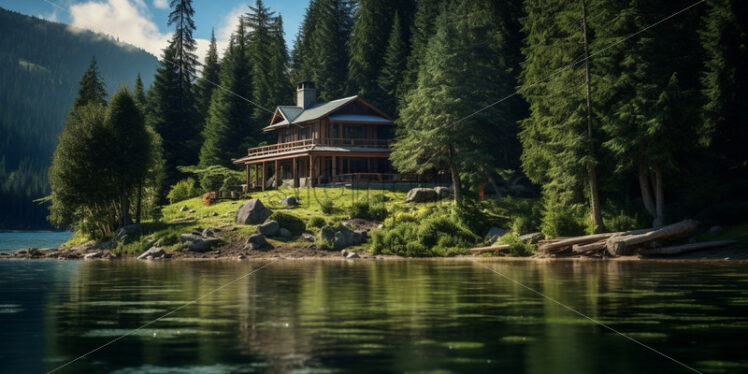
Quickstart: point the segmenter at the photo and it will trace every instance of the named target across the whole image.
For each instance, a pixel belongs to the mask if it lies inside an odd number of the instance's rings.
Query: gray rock
[[[237,260],[242,260],[246,259],[246,256],[242,254],[242,255],[237,256]]]
[[[189,208],[187,206],[183,206],[178,210],[181,212],[185,212],[189,211]]]
[[[280,200],[280,203],[285,206],[295,206],[299,204],[298,202],[298,198],[296,196],[290,195],[292,196],[288,196]]]
[[[434,190],[436,194],[439,199],[446,199],[451,197],[451,192],[449,188],[441,186],[439,186],[434,188]]]
[[[364,236],[360,233],[351,230],[343,225],[340,225],[336,227],[326,227],[321,230],[320,239],[324,242],[333,243],[335,250],[341,250],[350,246],[359,244],[364,240]]]
[[[347,259],[351,259],[360,258],[360,257],[356,252],[353,252],[349,253],[345,256]]]
[[[313,242],[315,241],[314,235],[310,233],[302,233],[302,239],[306,241]]]
[[[724,231],[724,228],[721,226],[716,225],[711,227],[708,232],[711,234],[715,234],[720,233]]]
[[[215,237],[216,232],[219,232],[220,230],[221,229],[211,228],[206,228],[201,232],[201,236],[206,237]]]
[[[491,227],[485,236],[485,242],[492,243],[499,239],[502,236],[506,234],[506,230],[496,227]]]
[[[98,252],[93,252],[85,254],[83,258],[86,260],[97,259],[102,257],[102,253],[97,251]]]
[[[437,193],[434,189],[428,188],[414,188],[407,192],[406,198],[405,202],[424,202],[433,200],[437,197]]]
[[[272,213],[271,209],[266,208],[259,199],[255,198],[244,202],[236,213],[236,223],[254,225],[263,223]]]
[[[219,244],[221,240],[217,238],[203,238],[202,236],[191,234],[182,234],[180,238],[184,246],[193,251],[200,252],[208,251],[212,247]]]
[[[260,234],[255,234],[250,236],[247,240],[245,247],[251,250],[258,250],[263,248],[267,246],[268,244],[264,235]]]
[[[280,228],[278,233],[280,234],[278,235],[284,238],[290,238],[292,235],[291,231],[285,228]]]
[[[121,228],[116,231],[112,240],[112,246],[115,247],[120,244],[127,244],[133,241],[136,237],[138,233],[140,228],[140,224],[132,224]]]
[[[189,210],[188,212],[191,214],[195,213],[197,211],[193,210]]]
[[[259,233],[264,235],[267,236],[273,236],[277,234],[280,229],[280,226],[277,221],[273,220],[271,220],[257,227]]]
[[[348,251],[344,249],[344,250],[341,251],[341,255],[344,257],[348,257],[347,256],[349,252]]]
[[[151,247],[151,248],[144,252],[136,258],[139,260],[144,260],[149,258],[150,256],[150,259],[161,258],[165,257],[166,253],[164,249],[163,248],[155,247]]]
[[[535,232],[537,233],[532,233],[519,236],[519,240],[526,244],[535,244],[539,241],[545,238],[544,234],[540,232]]]

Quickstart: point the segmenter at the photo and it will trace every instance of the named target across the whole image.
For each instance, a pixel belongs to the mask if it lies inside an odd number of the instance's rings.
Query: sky
[[[167,27],[170,0],[0,0],[0,7],[51,21],[63,23],[76,27],[110,35],[122,41],[139,47],[158,57],[174,29]],[[212,29],[215,29],[220,54],[228,44],[229,36],[236,28],[239,15],[247,12],[250,1],[253,5],[255,0],[193,0],[196,29],[194,33],[198,46],[197,55],[202,62],[207,51]],[[308,4],[310,0],[264,0],[265,6],[282,15],[286,42],[288,46],[292,45]]]

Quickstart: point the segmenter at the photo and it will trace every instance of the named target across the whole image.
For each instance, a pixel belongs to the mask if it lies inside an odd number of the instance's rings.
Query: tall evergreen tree
[[[138,104],[141,108],[145,106],[146,102],[146,97],[143,82],[141,78],[140,73],[138,73],[135,81],[134,90],[133,94]]]
[[[99,104],[106,105],[106,92],[103,80],[98,70],[96,58],[95,55],[92,59],[88,69],[84,73],[80,80],[80,86],[77,97],[74,103],[75,107],[83,106],[89,104]]]
[[[320,101],[327,101],[340,98],[346,91],[346,75],[349,59],[348,55],[349,43],[353,21],[351,4],[349,0],[312,0],[308,8],[296,41],[293,56],[293,66],[292,78],[296,81],[315,81]]]
[[[200,151],[200,167],[206,167],[217,165],[231,166],[231,159],[245,153],[248,146],[257,143],[256,138],[259,133],[258,129],[251,126],[254,107],[244,100],[225,90],[216,90],[212,97],[204,132],[205,140]],[[250,76],[250,64],[248,60],[247,45],[247,38],[243,17],[237,30],[233,35],[221,65],[220,80],[221,86],[245,98],[252,96],[252,84]]]
[[[194,54],[195,42],[192,33],[194,29],[193,10],[190,0],[171,0],[172,11],[169,16],[169,25],[175,25],[175,32],[164,50],[152,89],[151,101],[148,105],[148,122],[162,137],[167,184],[174,184],[180,175],[176,166],[196,164],[201,140],[199,118],[197,117],[192,85],[195,74],[196,58]]]
[[[386,51],[384,55],[384,65],[378,79],[379,90],[382,94],[381,103],[381,109],[392,116],[397,117],[397,105],[399,102],[402,94],[400,90],[404,76],[406,65],[406,60],[408,53],[408,48],[406,36],[403,31],[399,14],[396,12]]]
[[[402,85],[401,92],[406,93],[415,87],[417,83],[420,66],[424,59],[429,40],[435,34],[435,21],[443,9],[448,0],[434,0],[432,1],[418,1],[412,25],[410,31],[410,52],[407,61],[407,67]]]
[[[202,74],[195,84],[195,97],[198,114],[201,120],[201,126],[203,125],[210,105],[210,101],[213,93],[219,80],[219,72],[220,70],[216,39],[214,31],[211,31],[211,39],[208,51],[203,64]]]
[[[529,178],[534,182],[542,185],[546,204],[568,206],[589,199],[589,211],[598,230],[602,225],[599,213],[599,199],[595,201],[596,187],[591,170],[595,170],[597,160],[592,150],[597,146],[593,140],[598,131],[589,132],[588,116],[594,115],[587,110],[586,76],[583,64],[568,65],[585,54],[584,13],[580,2],[553,2],[535,0],[526,2],[526,16],[523,29],[527,35],[523,52],[525,59],[521,76],[522,94],[530,105],[530,116],[522,122],[520,137],[523,146],[522,165]]]
[[[704,106],[705,140],[711,153],[717,160],[720,184],[733,184],[732,193],[744,196],[748,188],[748,153],[745,146],[748,142],[748,94],[745,89],[748,84],[748,69],[745,64],[748,59],[748,2],[733,0],[711,0],[707,2],[709,9],[703,18],[703,28],[701,32],[701,43],[705,52],[705,70],[702,76],[703,91],[706,101]]]

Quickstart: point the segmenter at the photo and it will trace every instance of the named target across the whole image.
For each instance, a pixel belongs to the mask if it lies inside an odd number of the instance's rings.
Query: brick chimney
[[[316,91],[315,86],[313,82],[305,81],[307,82],[301,82],[297,84],[297,106],[306,109],[310,108],[316,104]]]

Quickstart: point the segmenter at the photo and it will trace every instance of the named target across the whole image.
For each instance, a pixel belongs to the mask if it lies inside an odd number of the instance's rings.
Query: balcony
[[[278,154],[291,151],[308,150],[318,146],[358,147],[359,148],[388,148],[393,140],[368,139],[358,138],[360,139],[346,138],[327,138],[322,140],[316,139],[308,139],[257,147],[249,148],[247,157],[254,157]]]

